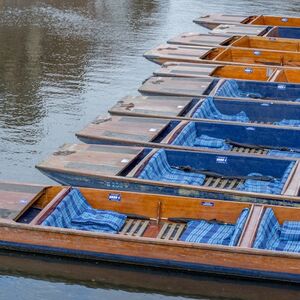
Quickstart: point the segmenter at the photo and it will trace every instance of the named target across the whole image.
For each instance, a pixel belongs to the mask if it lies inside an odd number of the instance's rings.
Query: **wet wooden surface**
[[[44,186],[40,185],[31,185],[19,183],[4,182],[0,182],[0,218],[9,219],[13,219],[17,217],[23,209],[27,207],[30,203],[34,196],[43,190]]]
[[[53,154],[46,160],[38,164],[38,167],[53,170],[60,170],[71,171],[77,173],[86,173],[98,175],[115,175],[123,169],[141,150],[141,148],[128,147],[118,147],[82,144],[66,144]]]
[[[113,115],[153,116],[173,117],[181,114],[187,106],[192,100],[192,97],[184,97],[162,96],[129,96],[124,98],[115,104],[109,111]]]
[[[100,118],[90,124],[82,130],[76,134],[80,138],[96,140],[99,142],[103,141],[105,144],[105,141],[114,141],[118,142],[129,140],[137,142],[135,143],[144,142],[148,142],[157,136],[160,132],[171,120],[144,118],[139,118],[123,116],[112,116],[105,121]]]
[[[140,93],[152,94],[156,94],[178,96],[202,96],[208,88],[211,83],[213,82],[213,78],[190,78],[168,77],[150,77],[139,89]]]

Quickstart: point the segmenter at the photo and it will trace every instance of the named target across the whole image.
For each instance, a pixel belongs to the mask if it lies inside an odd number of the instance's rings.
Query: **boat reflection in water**
[[[46,258],[43,256],[35,256],[24,254],[1,251],[0,256],[0,275],[18,277],[23,277],[50,282],[84,286],[94,289],[101,289],[106,290],[115,289],[137,294],[152,294],[156,293],[168,296],[173,296],[191,297],[197,299],[235,299],[248,300],[267,299],[278,300],[287,299],[291,300],[300,298],[300,288],[294,285],[265,283],[254,281],[233,280],[216,277],[210,277],[179,272],[178,273],[144,268],[144,269],[126,266],[121,266],[117,264],[81,262],[71,259]]]

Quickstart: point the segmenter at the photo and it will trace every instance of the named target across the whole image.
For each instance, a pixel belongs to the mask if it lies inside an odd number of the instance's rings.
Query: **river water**
[[[52,183],[34,168],[35,164],[45,158],[65,142],[77,142],[73,134],[99,115],[105,115],[108,108],[123,96],[135,94],[144,79],[158,67],[142,58],[143,52],[182,32],[194,31],[205,32],[201,27],[192,23],[192,18],[211,13],[274,14],[300,15],[300,0],[234,0],[155,0],[78,0],[68,1],[0,0],[0,176],[0,180],[9,180],[44,183]],[[207,299],[300,299],[300,293],[295,287],[253,283],[179,274],[106,265],[79,264],[74,262],[15,256],[1,253],[0,258],[0,299],[146,299],[186,299],[190,298]]]

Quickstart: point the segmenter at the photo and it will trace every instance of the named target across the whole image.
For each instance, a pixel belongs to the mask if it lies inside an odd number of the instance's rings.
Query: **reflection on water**
[[[140,83],[158,67],[142,59],[143,52],[184,31],[206,31],[191,22],[194,17],[212,12],[253,14],[270,13],[270,0],[216,0],[211,2],[202,0],[116,0],[112,1],[100,0],[76,0],[70,1],[46,0],[42,1],[32,0],[0,0],[0,180],[8,179],[24,181],[47,182],[49,181],[34,169],[34,165],[55,150],[61,143],[77,141],[73,134],[99,114],[105,114],[108,108],[121,97],[127,94],[136,94]],[[1,291],[0,298],[33,299],[38,295],[43,299],[50,299],[63,295],[67,299],[98,299],[99,295],[106,299],[122,299],[126,298],[139,299],[143,292],[143,299],[173,298],[177,295],[181,297],[195,297],[209,299],[262,299],[261,295],[271,295],[276,299],[298,299],[293,288],[256,285],[231,281],[213,280],[191,276],[130,271],[121,271],[117,268],[101,267],[96,268],[70,265],[63,267],[39,261],[29,262],[16,258],[0,262],[0,285]],[[300,8],[299,0],[289,0],[285,1],[276,0],[272,2],[272,14],[299,14]],[[92,277],[98,279],[89,281],[90,272]],[[49,268],[54,274],[48,274]],[[17,276],[19,269],[21,276]]]
[[[224,279],[187,274],[145,269],[109,264],[93,264],[89,262],[81,263],[71,260],[60,260],[52,258],[34,257],[30,256],[0,253],[0,264],[2,268],[2,283],[12,288],[5,297],[16,296],[27,293],[28,299],[54,299],[54,296],[63,296],[65,300],[74,298],[75,292],[78,299],[83,296],[84,299],[124,299],[142,299],[196,299],[207,299],[214,300],[229,299],[250,300],[265,299],[280,300],[284,299],[295,300],[300,298],[300,288],[288,285],[280,285]],[[17,293],[12,287],[18,287]]]

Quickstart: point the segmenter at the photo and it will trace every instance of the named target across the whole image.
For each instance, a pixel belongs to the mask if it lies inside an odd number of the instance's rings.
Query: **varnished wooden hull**
[[[11,225],[9,226],[1,225],[0,231],[1,237],[0,248],[8,250],[12,250],[58,256],[71,257],[96,261],[106,261],[161,268],[194,272],[233,276],[265,280],[273,280],[300,283],[300,275],[298,271],[300,268],[300,262],[299,255],[293,255],[277,254],[253,250],[250,251],[245,249],[233,250],[228,247],[214,247],[191,245],[182,247],[179,242],[175,245],[166,241],[160,243],[147,238],[143,241],[135,242],[134,239],[106,236],[96,236],[82,233],[63,233],[58,230],[53,229],[49,230],[34,230]],[[22,240],[22,242],[15,242],[15,240]],[[285,272],[282,270],[284,265]]]

